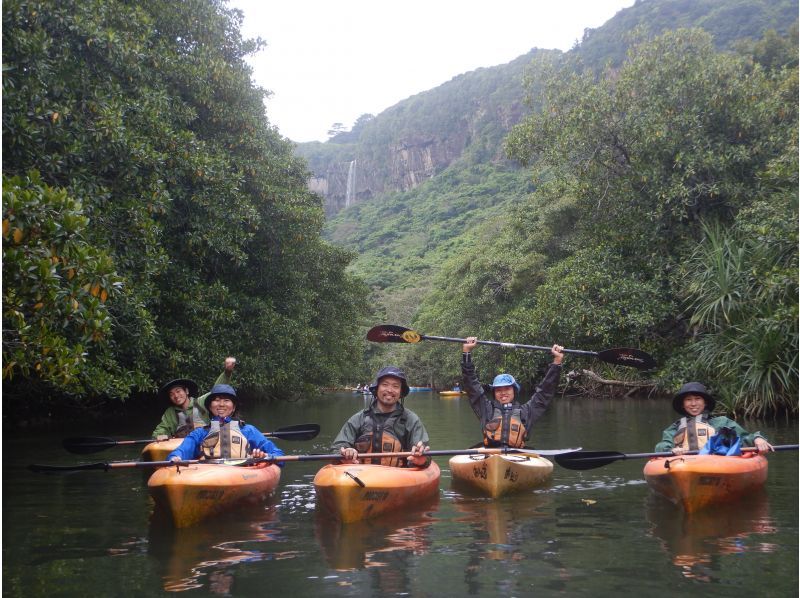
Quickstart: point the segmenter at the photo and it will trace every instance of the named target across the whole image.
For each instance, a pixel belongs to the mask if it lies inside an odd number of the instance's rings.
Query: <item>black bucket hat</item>
[[[704,385],[698,382],[690,382],[683,385],[676,395],[672,398],[672,403],[674,410],[683,415],[688,415],[683,408],[683,399],[686,395],[693,394],[701,396],[705,399],[705,410],[712,412],[715,406],[716,402]]]
[[[157,394],[158,398],[162,400],[169,400],[169,393],[172,388],[176,386],[181,386],[187,389],[188,397],[196,397],[198,392],[198,385],[192,380],[179,378],[166,383],[159,390]]]
[[[410,390],[405,373],[396,366],[386,366],[379,371],[376,375],[375,380],[369,387],[370,392],[376,397],[377,388],[382,378],[389,376],[397,378],[401,380],[402,387],[401,394],[401,398],[403,398],[409,394]]]

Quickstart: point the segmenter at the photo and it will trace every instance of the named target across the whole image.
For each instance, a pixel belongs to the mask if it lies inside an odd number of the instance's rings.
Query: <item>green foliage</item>
[[[346,375],[346,360],[359,350],[354,325],[364,311],[363,288],[344,271],[352,256],[320,240],[323,215],[319,199],[306,189],[307,165],[293,154],[293,146],[271,127],[263,111],[264,91],[253,86],[245,57],[261,47],[261,42],[240,39],[240,15],[217,0],[164,1],[12,1],[3,3],[3,171],[5,176],[22,176],[36,168],[43,184],[62,189],[79,203],[90,224],[82,229],[86,246],[107,257],[122,291],[106,308],[110,319],[104,326],[104,354],[88,351],[83,368],[97,392],[124,399],[133,389],[145,390],[178,373],[210,383],[225,354],[237,354],[246,387],[271,392],[299,381],[329,384]],[[68,390],[51,376],[54,390]],[[355,346],[338,354],[332,347]]]
[[[15,376],[36,377],[75,393],[107,390],[87,374],[86,366],[91,353],[95,360],[111,366],[114,361],[108,360],[109,336],[112,326],[109,307],[122,293],[120,278],[115,273],[113,260],[107,253],[87,243],[86,238],[89,222],[80,203],[63,191],[44,185],[35,170],[25,177],[3,178],[3,378],[11,380]],[[136,381],[125,372],[116,371],[122,383],[132,384]]]

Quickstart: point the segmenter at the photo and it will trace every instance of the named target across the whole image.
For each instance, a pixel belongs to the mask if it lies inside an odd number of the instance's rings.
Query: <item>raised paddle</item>
[[[670,452],[628,454],[611,451],[579,451],[555,456],[556,463],[565,468],[576,470],[585,470],[598,468],[620,460],[647,458],[681,457]],[[798,445],[778,445],[773,447],[774,451],[798,450]],[[758,452],[757,448],[751,447],[741,448],[741,452]],[[696,455],[699,451],[684,452],[683,455]]]
[[[175,462],[171,461],[134,461],[102,462],[74,465],[70,466],[33,464],[29,465],[28,469],[36,473],[49,472],[66,472],[115,469],[122,468],[142,468],[172,466],[183,466],[201,463],[209,464],[236,465],[250,465],[263,462],[320,461],[318,460],[334,461],[343,459],[341,454],[312,454],[308,455],[286,455],[253,459],[233,460],[192,460]],[[485,448],[483,449],[448,450],[436,450],[424,452],[423,456],[496,454],[524,454],[536,456],[549,456],[563,454],[581,450],[578,448],[541,450],[531,449],[501,448]],[[386,453],[365,453],[360,457],[369,459],[378,458],[403,457],[413,456],[413,452],[390,452]]]
[[[643,370],[648,370],[656,367],[656,361],[647,353],[635,348],[611,348],[599,352],[570,349],[563,349],[563,353],[594,357],[611,364],[633,367]],[[432,340],[465,343],[467,339],[426,335],[404,327],[395,325],[379,325],[370,329],[367,334],[367,340],[374,342],[408,343],[413,344],[418,343],[422,340]],[[496,346],[506,348],[546,351],[550,351],[552,347],[530,345],[493,341],[478,340],[477,344]]]
[[[62,445],[66,450],[75,454],[92,454],[115,446],[128,445],[147,444],[158,441],[153,439],[129,440],[118,440],[102,437],[71,437],[63,440]],[[309,440],[314,438],[320,433],[320,425],[312,423],[289,426],[277,429],[272,432],[265,432],[264,437],[293,441]]]

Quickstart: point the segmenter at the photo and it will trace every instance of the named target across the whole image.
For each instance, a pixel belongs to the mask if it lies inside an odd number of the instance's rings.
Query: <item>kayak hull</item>
[[[436,462],[431,462],[430,466],[424,469],[395,467],[367,464],[329,464],[319,470],[313,481],[319,507],[344,523],[350,523],[379,516],[386,513],[402,510],[413,504],[424,502],[438,494],[441,471]]]
[[[198,464],[181,467],[164,467],[153,473],[148,482],[148,489],[155,502],[157,508],[171,520],[176,528],[188,527],[215,515],[228,511],[234,506],[261,501],[273,493],[280,479],[280,468],[275,464],[262,463],[247,467],[230,465]]]
[[[445,397],[460,397],[463,393],[460,391],[441,391],[440,390],[439,395]]]
[[[155,461],[162,461],[167,460],[167,455],[177,448],[183,440],[182,438],[172,438],[162,441],[154,441],[146,445],[143,449],[141,455],[141,460],[150,462]]]
[[[765,456],[752,453],[739,456],[699,455],[689,455],[652,459],[644,466],[644,473],[647,483],[653,491],[681,507],[687,512],[693,512],[717,504],[735,501],[743,495],[761,486],[767,481],[768,463]]]
[[[523,491],[542,485],[550,479],[553,469],[552,462],[542,457],[523,455],[496,455],[458,455],[451,458],[449,464],[453,480],[458,483],[463,483],[477,489],[482,493],[495,498],[508,494]]]

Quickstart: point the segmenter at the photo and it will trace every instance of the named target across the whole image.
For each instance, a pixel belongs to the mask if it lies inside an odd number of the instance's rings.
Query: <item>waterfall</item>
[[[349,167],[346,185],[345,208],[349,207],[352,203],[353,195],[355,191],[355,178],[356,160],[352,160],[349,165]]]

